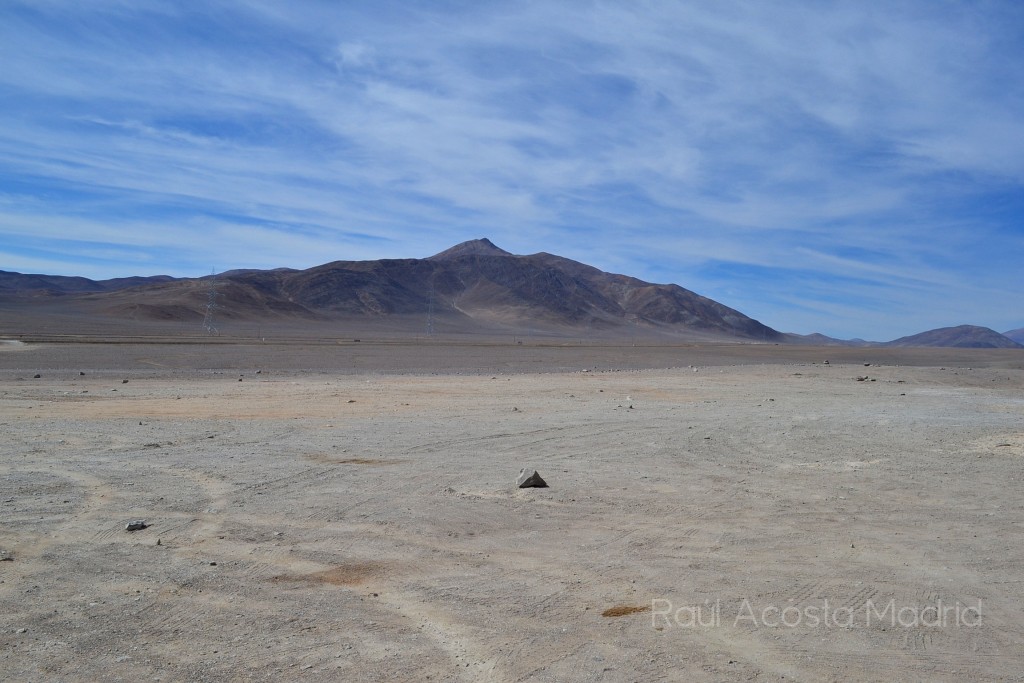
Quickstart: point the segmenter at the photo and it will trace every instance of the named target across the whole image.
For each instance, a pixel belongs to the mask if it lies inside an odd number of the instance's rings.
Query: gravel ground
[[[1020,493],[1024,460],[1024,357],[1018,352],[815,349],[784,347],[560,347],[351,343],[337,349],[314,346],[53,344],[0,346],[0,679],[23,681],[393,681],[765,681],[1024,680],[1024,508]],[[536,467],[551,488],[516,489],[521,467]],[[131,520],[146,520],[144,530],[125,531]]]

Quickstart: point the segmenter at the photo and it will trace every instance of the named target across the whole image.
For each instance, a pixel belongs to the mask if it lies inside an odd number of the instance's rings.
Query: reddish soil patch
[[[649,605],[645,606],[640,606],[621,605],[609,608],[602,612],[602,617],[617,617],[649,611],[651,608]]]

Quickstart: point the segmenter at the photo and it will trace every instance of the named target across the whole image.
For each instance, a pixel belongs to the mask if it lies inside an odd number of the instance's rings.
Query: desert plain
[[[1024,681],[1024,354],[1014,350],[823,348],[747,344],[654,346],[452,341],[236,343],[218,340],[82,343],[67,340],[0,343],[0,680],[20,681]],[[514,483],[521,467],[536,468],[550,487],[519,489]],[[146,529],[126,531],[132,520],[145,520]]]

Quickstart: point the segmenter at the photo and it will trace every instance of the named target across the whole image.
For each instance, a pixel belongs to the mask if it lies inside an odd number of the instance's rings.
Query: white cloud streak
[[[1023,256],[1019,228],[1009,216],[1024,206],[1024,81],[1019,76],[1024,12],[1016,3],[965,4],[580,2],[475,3],[460,7],[443,3],[212,2],[203,5],[106,0],[85,4],[51,1],[8,4],[0,13],[0,95],[11,104],[0,113],[0,232],[7,245],[4,265],[35,262],[110,269],[110,276],[155,270],[206,271],[209,249],[223,249],[224,267],[303,267],[334,258],[425,256],[465,239],[486,235],[513,252],[551,251],[638,276],[673,281],[723,300],[781,329],[816,330],[807,310],[833,310],[824,332],[845,336],[907,335],[908,308],[923,326],[976,322],[1006,329],[1024,324],[1017,297],[1023,283],[1006,254]],[[729,276],[756,289],[760,299],[728,285]],[[950,319],[951,310],[979,316],[972,320]],[[84,243],[98,246],[77,262]]]

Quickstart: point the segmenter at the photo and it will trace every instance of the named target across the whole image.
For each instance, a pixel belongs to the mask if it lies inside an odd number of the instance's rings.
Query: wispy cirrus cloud
[[[1019,264],[1024,253],[1024,82],[1016,73],[1024,47],[1024,9],[1015,3],[941,4],[912,1],[886,4],[750,3],[420,3],[236,2],[186,3],[48,0],[8,3],[0,11],[0,98],[0,229],[5,267],[50,263],[66,274],[204,274],[210,268],[308,266],[334,259],[423,256],[483,234],[513,252],[550,251],[649,279],[678,282],[783,329],[883,339],[965,321],[1006,329],[1024,324]]]

